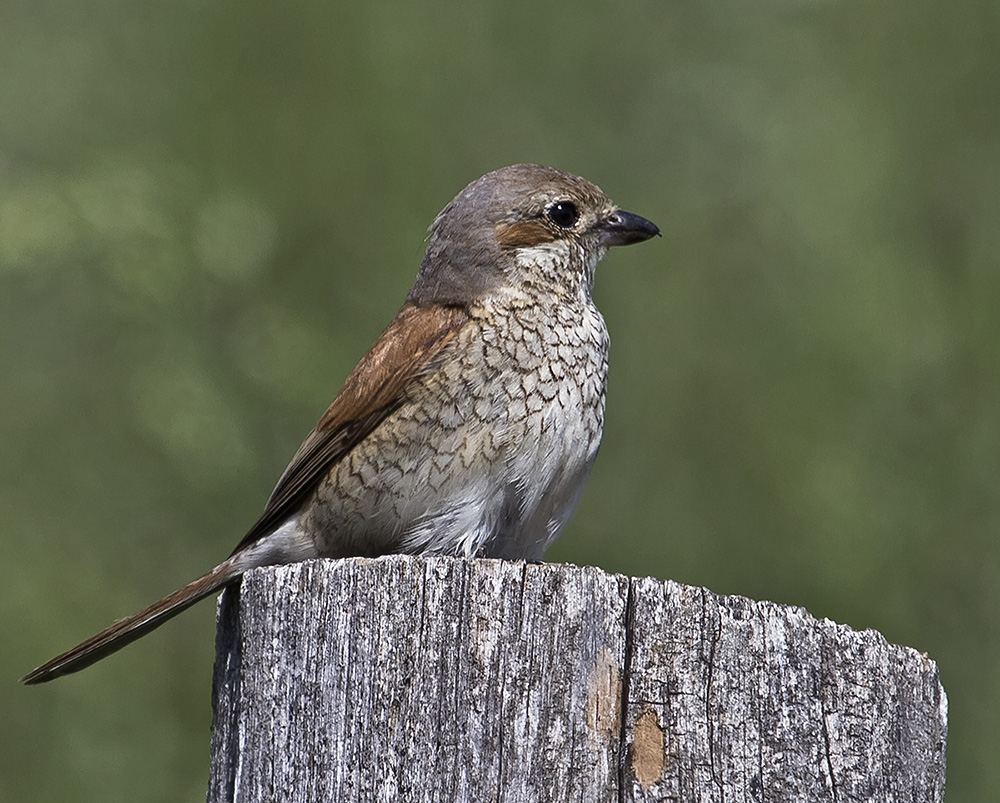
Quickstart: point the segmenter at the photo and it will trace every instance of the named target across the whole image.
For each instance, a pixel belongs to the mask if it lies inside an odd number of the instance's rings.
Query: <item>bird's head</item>
[[[520,164],[490,172],[466,186],[434,220],[425,257],[409,298],[414,303],[466,303],[506,288],[531,286],[538,291],[573,292],[580,290],[589,293],[595,267],[611,246],[640,242],[659,234],[659,229],[648,220],[618,208],[598,187],[583,178],[548,167],[534,164]]]

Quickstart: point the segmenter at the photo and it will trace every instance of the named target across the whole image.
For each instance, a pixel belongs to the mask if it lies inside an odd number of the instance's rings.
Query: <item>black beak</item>
[[[601,231],[601,241],[603,245],[612,246],[626,245],[644,241],[654,236],[661,236],[659,228],[648,220],[638,215],[621,210],[617,210],[609,215],[596,226]]]

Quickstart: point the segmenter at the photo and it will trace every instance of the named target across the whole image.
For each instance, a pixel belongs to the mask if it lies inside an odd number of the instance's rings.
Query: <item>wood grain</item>
[[[318,561],[253,571],[220,602],[209,801],[633,801],[780,801],[943,800],[947,703],[934,662],[910,648],[891,645],[875,631],[858,632],[796,609],[649,579],[634,579],[566,565],[395,556],[373,560]]]

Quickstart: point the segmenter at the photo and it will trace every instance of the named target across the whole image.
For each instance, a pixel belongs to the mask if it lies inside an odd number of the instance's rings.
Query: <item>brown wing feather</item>
[[[407,303],[359,363],[316,428],[301,446],[275,488],[262,515],[240,543],[234,554],[270,532],[293,514],[316,483],[334,462],[342,458],[404,400],[407,386],[435,366],[441,350],[470,319],[463,309],[437,306],[421,307]],[[247,566],[231,558],[207,574],[134,615],[124,619],[31,672],[22,680],[29,684],[40,683],[83,668],[144,635],[189,606],[240,576]]]
[[[234,550],[235,554],[269,533],[294,514],[307,495],[334,463],[341,459],[404,400],[406,387],[431,368],[440,351],[470,319],[465,308],[434,305],[421,307],[407,302],[357,365],[316,427],[299,448],[274,489],[261,516]]]

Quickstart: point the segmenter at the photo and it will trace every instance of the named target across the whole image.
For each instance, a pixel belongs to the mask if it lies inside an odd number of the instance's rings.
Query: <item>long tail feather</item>
[[[245,566],[237,566],[235,561],[230,559],[206,574],[133,615],[121,620],[76,646],[43,664],[22,678],[22,682],[29,685],[47,682],[64,675],[78,671],[111,654],[150,632],[195,603],[242,575]]]

